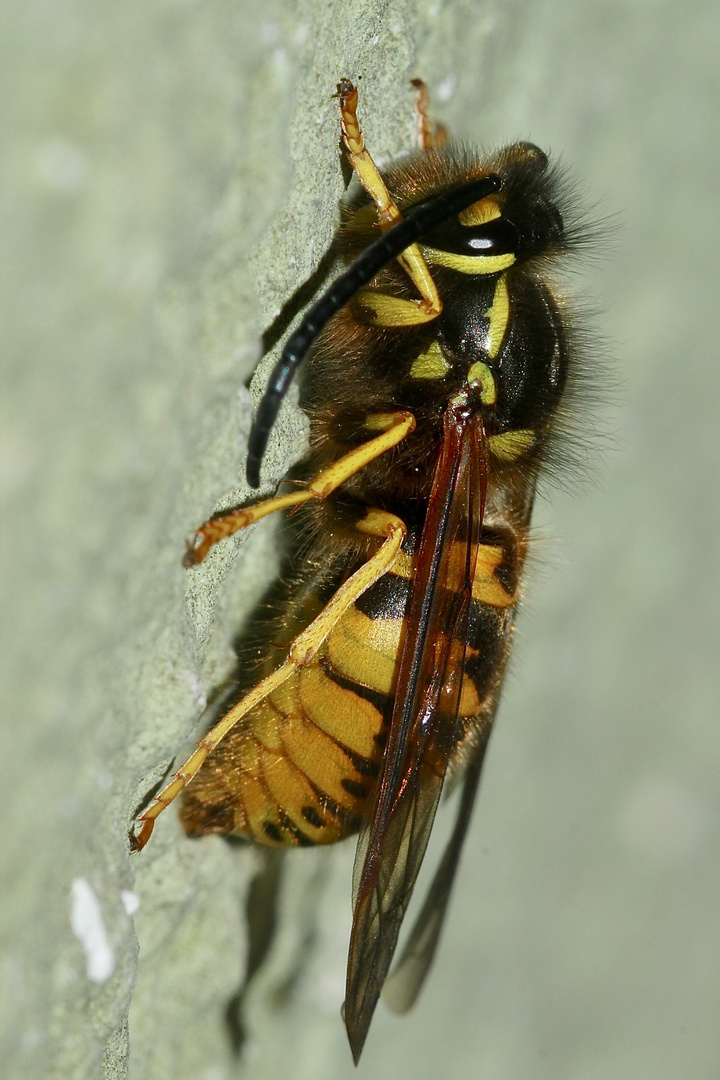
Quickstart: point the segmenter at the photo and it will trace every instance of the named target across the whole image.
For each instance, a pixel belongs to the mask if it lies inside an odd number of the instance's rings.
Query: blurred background
[[[715,1080],[720,1070],[720,844],[718,688],[718,402],[717,345],[720,8],[708,1],[358,0],[352,2],[129,0],[120,5],[30,0],[0,14],[2,377],[0,444],[3,736],[0,1010],[5,1076],[72,1078],[361,1078],[493,1080]],[[379,1007],[359,1070],[353,1070],[340,1016],[350,915],[351,843],[332,851],[291,853],[281,874],[252,850],[185,838],[169,812],[142,856],[128,856],[125,836],[135,808],[193,732],[206,700],[232,668],[232,639],[276,568],[272,523],[220,548],[192,575],[179,565],[185,539],[210,512],[237,502],[251,399],[245,383],[260,357],[259,339],[287,298],[312,274],[331,240],[343,189],[334,88],[339,76],[360,80],[362,121],[372,153],[387,159],[411,145],[411,76],[428,80],[435,115],[457,135],[488,146],[525,137],[563,157],[597,217],[613,216],[611,244],[572,274],[571,289],[596,311],[591,322],[606,344],[588,349],[587,366],[611,373],[607,394],[587,414],[587,483],[545,492],[514,658],[438,960],[419,1006],[401,1021]],[[289,407],[266,464],[267,487],[302,450],[304,418]],[[262,952],[264,962],[248,990],[243,980]],[[247,906],[256,926],[249,950]]]

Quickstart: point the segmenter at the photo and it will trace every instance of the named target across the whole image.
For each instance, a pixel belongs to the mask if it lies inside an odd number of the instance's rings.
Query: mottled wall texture
[[[718,724],[718,486],[717,207],[720,8],[711,0],[351,0],[123,0],[30,0],[3,6],[0,31],[0,132],[3,379],[0,399],[3,721],[0,1061],[8,1079],[339,1080],[350,1078],[497,1080],[715,1080],[720,1073],[717,1008],[720,985],[720,728]],[[329,852],[294,852],[281,864],[216,839],[188,841],[169,811],[143,854],[130,857],[125,838],[133,811],[194,733],[205,703],[233,669],[232,642],[276,568],[272,522],[222,546],[192,574],[179,565],[185,539],[206,515],[245,497],[240,478],[251,403],[271,356],[248,392],[263,334],[286,299],[313,273],[331,241],[343,188],[334,87],[340,75],[360,80],[367,143],[385,159],[409,146],[412,134],[410,77],[429,81],[436,113],[455,132],[477,143],[529,137],[563,157],[598,216],[610,216],[610,244],[573,276],[599,330],[585,361],[601,386],[587,419],[587,483],[545,491],[512,669],[441,952],[425,995],[403,1021],[379,1008],[360,1067],[354,1072],[339,1015],[350,917],[351,843]],[[265,467],[267,489],[302,450],[305,419],[289,406]]]

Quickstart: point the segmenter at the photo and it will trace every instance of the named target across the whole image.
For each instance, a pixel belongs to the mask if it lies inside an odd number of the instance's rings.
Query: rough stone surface
[[[174,1080],[338,1080],[355,1075],[418,1080],[716,1079],[718,1072],[718,664],[717,329],[718,7],[702,0],[573,4],[550,0],[207,1],[131,0],[116,5],[30,0],[2,8],[0,73],[3,391],[0,401],[4,748],[0,1005],[3,1075],[17,1078]],[[232,670],[232,639],[276,568],[270,523],[219,549],[193,574],[180,567],[184,539],[208,513],[244,498],[241,470],[259,336],[316,267],[331,239],[342,189],[334,85],[341,75],[361,80],[363,122],[372,152],[386,158],[408,147],[412,132],[410,77],[428,79],[438,115],[458,134],[489,144],[524,136],[563,155],[605,214],[620,213],[606,258],[580,268],[574,287],[595,300],[618,374],[604,455],[587,421],[589,473],[601,483],[540,505],[537,547],[513,667],[441,952],[423,1000],[402,1022],[379,1008],[360,1069],[353,1071],[339,1015],[350,914],[351,844],[329,852],[291,853],[284,867],[218,840],[191,843],[168,812],[142,856],[129,857],[125,836],[135,808],[193,734],[205,702]],[[305,420],[289,405],[264,467],[267,486],[301,450]],[[71,884],[82,877],[98,900],[103,922],[75,911],[85,949],[71,927]],[[265,943],[269,952],[246,993],[246,964],[255,964]],[[96,962],[103,939],[114,970]],[[242,1032],[233,1003],[244,1001]]]

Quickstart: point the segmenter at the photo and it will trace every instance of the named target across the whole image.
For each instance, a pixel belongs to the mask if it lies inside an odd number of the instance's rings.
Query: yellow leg
[[[312,499],[323,499],[372,461],[400,443],[417,426],[413,415],[405,411],[383,415],[378,425],[378,418],[374,418],[374,428],[381,427],[381,434],[344,455],[310,481],[305,489],[274,498],[246,508],[241,508],[221,517],[208,520],[197,530],[182,562],[188,568],[200,563],[214,544],[262,518],[279,510],[294,507]]]
[[[340,80],[337,95],[340,103],[342,131],[349,161],[359,180],[376,205],[380,230],[385,231],[402,219],[402,215],[387,189],[370,154],[365,147],[364,140],[357,117],[358,91],[348,80]],[[410,278],[420,294],[421,300],[414,304],[420,310],[417,322],[429,321],[437,317],[442,309],[442,304],[427,263],[418,245],[413,243],[397,259]]]
[[[429,106],[429,93],[426,83],[418,78],[410,80],[417,91],[415,106],[418,145],[420,149],[426,150],[445,145],[447,141],[447,132],[443,125],[437,124],[433,125],[429,118],[428,112]]]
[[[407,532],[404,522],[394,514],[371,508],[357,527],[360,531],[384,540],[379,549],[337,591],[314,621],[294,639],[284,663],[255,687],[223,717],[221,721],[198,743],[195,751],[139,818],[140,828],[138,832],[131,834],[131,843],[134,850],[142,850],[152,833],[155,819],[170,804],[197,773],[208,756],[243,717],[284,682],[300,667],[308,665],[339,620],[361,595],[392,568]]]

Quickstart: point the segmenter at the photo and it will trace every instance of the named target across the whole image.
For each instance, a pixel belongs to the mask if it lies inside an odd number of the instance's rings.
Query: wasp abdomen
[[[378,771],[381,748],[374,738],[382,729],[382,716],[374,704],[332,678],[324,648],[311,664],[297,672],[246,717],[242,724],[210,758],[205,768],[189,789],[181,814],[185,829],[194,835],[209,832],[234,833],[259,843],[300,845],[332,843],[358,830],[363,806]]]
[[[181,817],[187,832],[197,835],[212,832],[237,834],[262,845],[308,845],[332,843],[357,831],[380,768],[393,703],[399,653],[405,629],[405,614],[413,572],[413,557],[402,552],[395,569],[373,585],[343,615],[312,662],[298,670],[246,716],[209,759],[185,796]],[[466,667],[460,698],[459,721],[464,728],[481,719],[492,698],[499,659],[506,652],[509,624],[516,597],[517,545],[511,532],[490,534],[493,542],[480,545],[473,584]],[[461,587],[460,568],[456,580],[450,579],[448,587]]]

